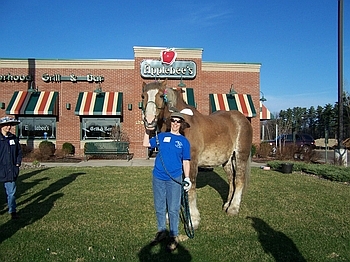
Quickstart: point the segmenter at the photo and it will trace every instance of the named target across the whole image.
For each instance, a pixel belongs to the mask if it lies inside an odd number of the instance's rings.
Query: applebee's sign
[[[192,61],[175,61],[177,56],[176,52],[172,49],[168,49],[161,51],[161,61],[155,60],[143,60],[141,63],[141,76],[145,78],[176,78],[191,79],[195,78],[196,74],[196,63]]]
[[[175,49],[169,49],[161,51],[161,62],[168,65],[172,65],[175,61],[177,56],[177,53],[173,50]]]

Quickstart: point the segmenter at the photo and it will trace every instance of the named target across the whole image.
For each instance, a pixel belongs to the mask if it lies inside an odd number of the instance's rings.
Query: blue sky
[[[232,62],[261,63],[261,90],[267,99],[265,103],[272,113],[295,107],[323,106],[328,103],[333,105],[338,99],[337,61],[338,27],[338,0],[234,0],[212,1],[203,0],[181,1],[154,1],[84,0],[79,1],[65,0],[48,1],[40,0],[19,0],[15,1],[3,0],[0,12],[0,27],[1,31],[0,58],[20,58],[89,59],[133,59],[133,46],[144,46],[186,48],[203,48],[203,61],[212,62]],[[344,0],[344,90],[350,92],[350,1]]]

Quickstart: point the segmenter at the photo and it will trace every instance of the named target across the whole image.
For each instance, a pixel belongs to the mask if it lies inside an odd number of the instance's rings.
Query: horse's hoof
[[[194,230],[197,230],[199,227],[200,220],[193,220],[192,218],[192,225]]]
[[[239,211],[239,209],[237,208],[231,208],[229,207],[226,211],[228,215],[233,216],[238,215]]]
[[[227,210],[229,207],[229,203],[226,202],[223,206],[223,208],[222,208],[224,212],[227,212]]]
[[[179,242],[183,242],[189,239],[190,238],[186,235],[179,235],[178,238]]]

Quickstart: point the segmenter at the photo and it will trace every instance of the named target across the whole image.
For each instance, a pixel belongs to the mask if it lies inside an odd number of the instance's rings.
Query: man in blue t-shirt
[[[158,231],[151,245],[155,245],[165,239],[166,235],[166,211],[169,215],[170,229],[170,240],[167,246],[168,251],[174,251],[178,245],[179,212],[181,204],[182,174],[184,174],[184,180],[186,183],[184,188],[187,192],[192,185],[189,177],[190,165],[190,144],[187,138],[181,134],[185,126],[185,119],[181,113],[173,112],[170,118],[170,132],[166,132],[160,133],[156,136],[149,139],[148,131],[145,133],[143,145],[152,148],[158,147],[159,152],[156,157],[153,172],[153,187],[154,203],[156,214]]]

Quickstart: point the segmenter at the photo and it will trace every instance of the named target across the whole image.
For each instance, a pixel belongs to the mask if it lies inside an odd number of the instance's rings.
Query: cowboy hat
[[[4,125],[17,125],[21,122],[20,121],[8,116],[4,116],[6,117],[2,117],[0,120],[0,127],[2,127]]]
[[[170,116],[171,118],[175,117],[179,118],[183,120],[185,120],[183,114],[179,112],[172,112]]]

